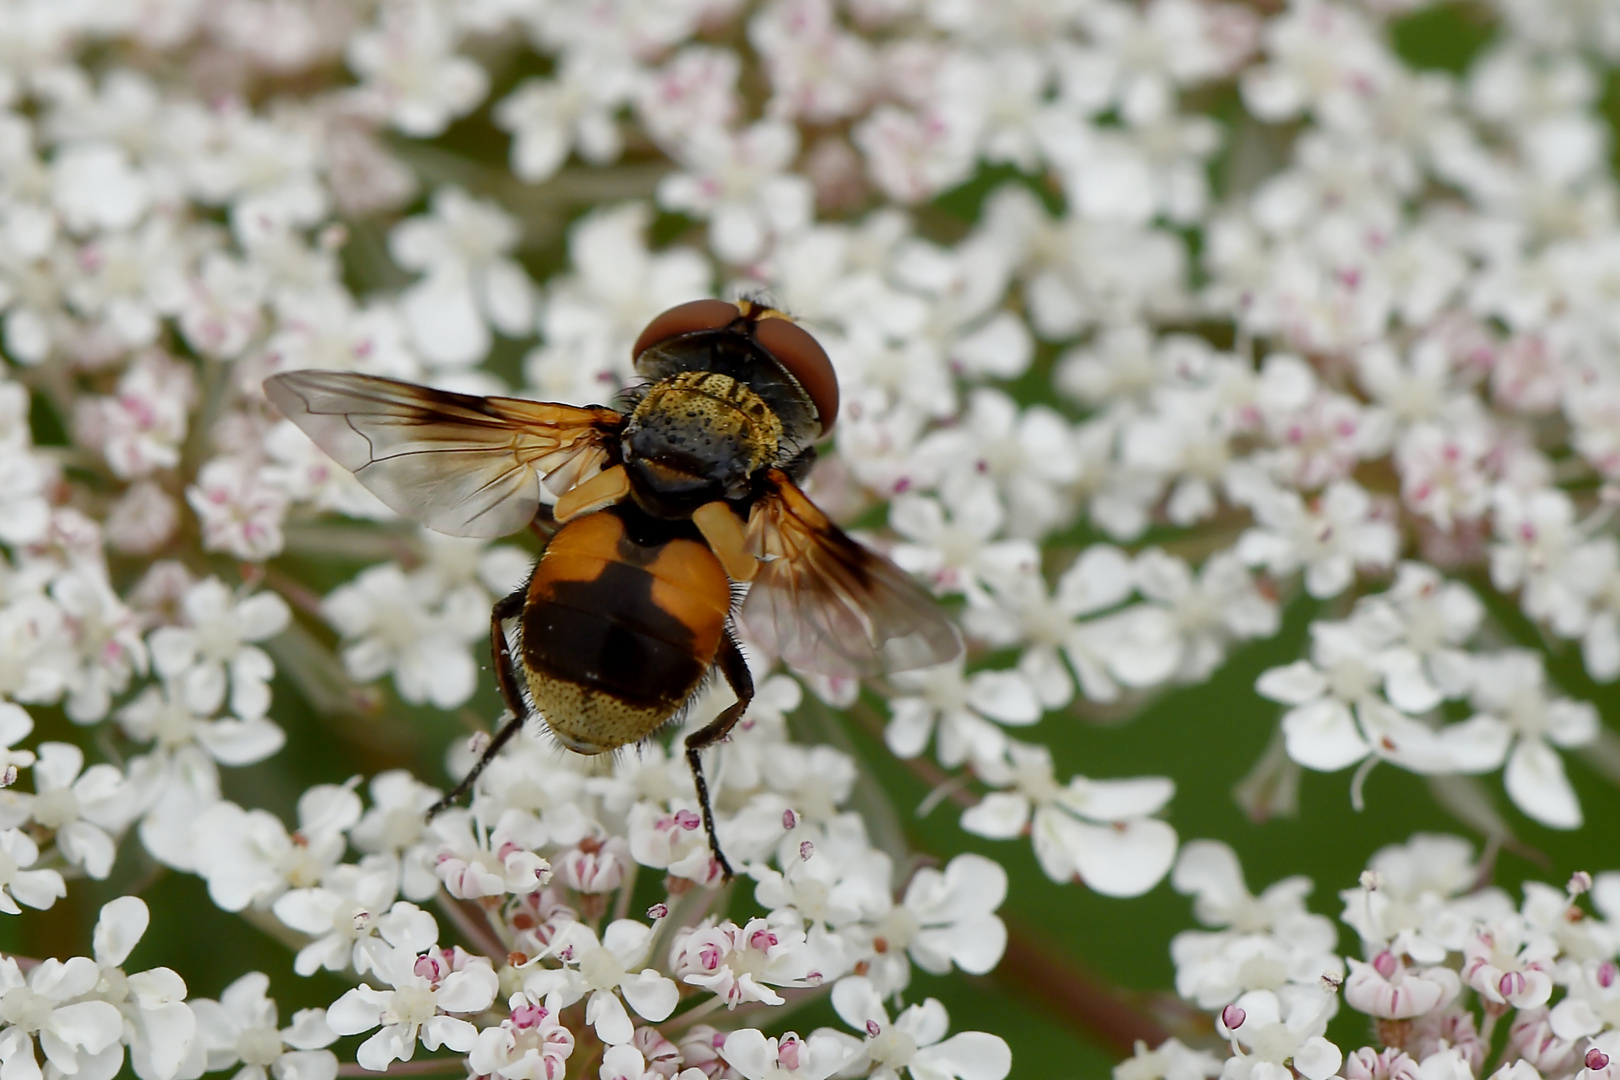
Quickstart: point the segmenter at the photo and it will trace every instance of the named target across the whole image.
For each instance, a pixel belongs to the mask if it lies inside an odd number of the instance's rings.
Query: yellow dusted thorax
[[[749,456],[748,471],[752,472],[776,461],[783,431],[781,421],[770,407],[747,385],[723,374],[701,371],[684,371],[669,377],[653,385],[632,413],[632,423],[644,423],[650,417],[657,415],[681,420],[718,438],[734,438]]]

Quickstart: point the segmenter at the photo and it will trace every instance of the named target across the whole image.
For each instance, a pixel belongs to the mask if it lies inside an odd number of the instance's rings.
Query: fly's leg
[[[470,771],[451,792],[431,807],[425,816],[429,821],[460,799],[471,787],[488,764],[522,727],[526,718],[527,708],[520,692],[504,626],[504,621],[520,614],[526,600],[528,587],[526,583],[521,589],[497,602],[492,611],[491,622],[491,646],[497,682],[502,698],[513,717],[495,735]]]
[[[755,693],[753,681],[741,650],[728,628],[722,638],[716,664],[738,699],[711,722],[685,739],[685,754],[693,775],[711,851],[722,872],[724,880],[728,881],[735,875],[721,848],[716,833],[711,800],[701,761],[701,750],[723,740],[745,712]]]

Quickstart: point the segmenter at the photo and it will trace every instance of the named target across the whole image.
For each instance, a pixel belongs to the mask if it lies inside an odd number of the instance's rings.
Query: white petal
[[[441,1014],[431,1018],[422,1025],[421,1040],[424,1046],[430,1050],[435,1050],[442,1046],[461,1052],[469,1051],[476,1041],[477,1028],[469,1021]]]
[[[429,363],[453,367],[464,367],[477,363],[487,354],[492,340],[489,330],[480,314],[465,273],[458,267],[434,272],[401,295],[400,308],[417,346]]]
[[[391,999],[391,992],[374,990],[368,985],[363,985],[347,992],[328,1008],[326,1016],[327,1022],[333,1031],[340,1035],[351,1035],[360,1033],[378,1025],[383,1011]]]
[[[139,1072],[145,1080],[171,1080],[188,1058],[198,1025],[192,1010],[182,1001],[176,1000],[156,1008],[142,1008],[138,1027],[141,1035],[136,1044],[140,1065]],[[182,996],[185,987],[181,982]]]
[[[201,726],[196,739],[213,758],[225,765],[238,766],[256,763],[275,754],[286,742],[285,732],[271,720],[261,719],[240,721],[228,719],[218,720]]]
[[[679,989],[675,982],[649,967],[640,973],[626,978],[621,984],[620,989],[629,1005],[642,1017],[653,1022],[659,1022],[669,1017],[679,1001]]]
[[[585,1022],[592,1025],[603,1042],[609,1045],[629,1043],[634,1034],[634,1026],[619,998],[610,990],[598,990],[593,993],[587,1002]]]
[[[968,684],[968,703],[986,717],[1007,724],[1019,725],[1032,724],[1041,719],[1042,709],[1033,689],[1019,671],[983,671],[972,676]]]
[[[1308,661],[1300,660],[1286,666],[1267,669],[1257,680],[1255,689],[1261,696],[1285,704],[1297,706],[1321,697],[1327,690],[1327,676]]]
[[[858,1032],[864,1032],[869,1021],[886,1027],[888,1023],[888,1017],[883,1007],[879,993],[869,980],[860,976],[848,976],[834,985],[831,997],[834,1009],[845,1023]]]
[[[1346,705],[1335,699],[1324,699],[1311,702],[1291,710],[1283,717],[1282,724],[1288,756],[1300,764],[1319,771],[1329,772],[1344,768],[1366,757],[1371,749],[1363,738]]]
[[[141,939],[152,919],[151,912],[146,911],[146,901],[138,897],[119,897],[102,906],[92,948],[96,954],[96,962],[105,967],[117,967],[130,958],[130,951]]]
[[[116,1007],[104,1001],[84,1001],[57,1007],[51,1013],[47,1027],[55,1036],[72,1045],[96,1053],[117,1042],[123,1031],[123,1018]]]
[[[1091,825],[1055,815],[1054,827],[1066,834],[1066,845],[1083,880],[1093,890],[1106,896],[1125,897],[1141,895],[1153,887],[1168,873],[1176,855],[1177,837],[1173,827],[1156,819],[1142,819],[1106,826]]]
[[[1024,796],[1008,792],[991,792],[982,799],[979,804],[964,811],[961,820],[962,828],[974,834],[993,839],[1008,839],[1020,835],[1028,821],[1031,809],[1029,800]]]
[[[116,846],[112,838],[102,829],[86,821],[76,821],[63,826],[58,832],[56,837],[58,848],[69,861],[82,867],[91,878],[102,880],[109,875],[116,853]]]
[[[1561,757],[1542,740],[1521,738],[1509,756],[1504,775],[1504,782],[1507,792],[1517,806],[1529,816],[1552,828],[1573,829],[1582,826],[1583,818],[1577,797],[1566,776]]]
[[[306,1050],[285,1052],[271,1065],[276,1080],[337,1080],[339,1063],[335,1054],[327,1050]]]
[[[925,1068],[941,1068],[964,1080],[1002,1080],[1010,1073],[1011,1057],[1009,1045],[1000,1037],[982,1032],[963,1032],[933,1046],[925,1047],[918,1051],[914,1063]]]
[[[406,1029],[401,1025],[388,1025],[362,1043],[356,1055],[357,1063],[367,1070],[381,1072],[394,1060],[409,1060],[414,1053],[415,1043],[406,1038]]]
[[[1074,777],[1064,791],[1059,800],[1076,812],[1093,821],[1121,821],[1153,814],[1161,810],[1174,795],[1175,788],[1173,780],[1161,777],[1142,777],[1119,780],[1092,780],[1082,777]]]
[[[467,1013],[482,1011],[491,1005],[499,988],[499,980],[489,963],[474,963],[460,971],[447,975],[434,994],[434,1000],[438,1007],[446,1012]]]
[[[764,1080],[769,1069],[776,1065],[775,1056],[763,1033],[755,1029],[746,1028],[732,1032],[727,1036],[721,1051],[721,1056],[748,1080]]]
[[[1323,1080],[1337,1073],[1342,1062],[1342,1053],[1337,1046],[1320,1036],[1314,1036],[1306,1040],[1302,1048],[1294,1054],[1293,1061],[1296,1069],[1310,1080]]]
[[[34,775],[40,790],[56,790],[69,787],[83,768],[83,750],[74,745],[56,742],[43,742],[36,747],[37,759],[34,769]]]

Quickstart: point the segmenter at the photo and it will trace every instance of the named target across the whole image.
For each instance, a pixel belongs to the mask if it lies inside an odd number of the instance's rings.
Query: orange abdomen
[[[522,618],[521,661],[535,707],[565,746],[591,755],[640,741],[672,717],[694,693],[714,663],[731,605],[730,584],[718,560],[702,541],[667,534],[670,527],[643,517],[628,528],[625,509],[611,508],[569,522],[551,540],[531,580]]]

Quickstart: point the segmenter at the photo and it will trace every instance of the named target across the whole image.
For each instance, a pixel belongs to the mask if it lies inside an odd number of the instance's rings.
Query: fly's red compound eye
[[[756,322],[754,337],[799,383],[816,408],[823,436],[830,431],[835,421],[839,405],[839,389],[834,371],[826,352],[810,333],[785,317],[765,317]]]
[[[673,338],[702,331],[721,329],[741,317],[742,313],[735,304],[716,299],[703,299],[680,304],[655,317],[640,334],[632,349],[632,358],[639,358],[643,352],[655,345]]]

